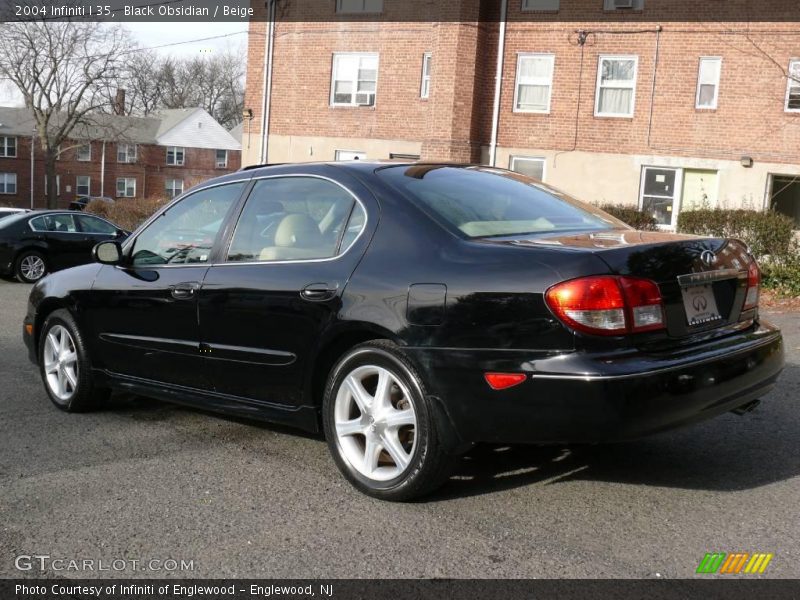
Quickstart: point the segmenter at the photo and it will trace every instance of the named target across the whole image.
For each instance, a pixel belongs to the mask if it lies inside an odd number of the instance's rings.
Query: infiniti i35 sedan
[[[732,411],[746,413],[772,387],[783,367],[782,334],[758,315],[760,268],[740,241],[635,231],[612,217],[535,180],[500,169],[464,165],[375,163],[285,165],[253,168],[207,182],[165,206],[124,242],[108,241],[94,247],[95,263],[50,275],[32,288],[23,336],[53,404],[66,411],[85,411],[104,399],[112,389],[324,433],[338,469],[361,491],[384,500],[405,500],[431,491],[445,479],[456,457],[477,443],[539,443],[599,442],[635,438]]]
[[[125,238],[130,233],[97,216],[85,214],[78,215],[65,211],[41,211],[24,212],[0,219],[0,275],[14,275],[22,283],[34,283],[50,272],[92,262],[92,250],[97,243],[108,240]]]

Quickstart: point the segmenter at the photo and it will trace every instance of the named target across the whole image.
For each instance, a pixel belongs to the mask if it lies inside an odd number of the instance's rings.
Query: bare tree
[[[88,136],[100,126],[107,126],[106,122],[98,122],[99,109],[108,105],[108,92],[119,77],[122,58],[131,46],[130,38],[122,27],[89,22],[27,21],[14,23],[0,23],[0,76],[7,78],[22,94],[26,107],[31,110],[38,139],[45,157],[46,176],[48,181],[55,181],[55,163],[61,144],[79,135]],[[56,208],[56,185],[47,185],[47,206]]]
[[[125,104],[122,108],[122,112],[127,115],[146,116],[158,110],[162,105],[164,89],[164,76],[162,68],[162,61],[153,50],[140,50],[130,54],[127,58],[124,70],[116,83],[116,89],[126,89]]]

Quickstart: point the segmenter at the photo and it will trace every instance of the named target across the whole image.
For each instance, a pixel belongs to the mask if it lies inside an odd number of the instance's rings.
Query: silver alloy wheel
[[[47,332],[43,353],[44,368],[47,386],[51,392],[62,404],[66,404],[76,392],[78,384],[78,359],[76,347],[73,338],[67,329],[60,325],[55,325]]]
[[[20,270],[24,278],[30,281],[35,281],[39,279],[44,275],[45,269],[45,263],[41,256],[35,255],[28,255],[23,258],[20,264]]]
[[[406,387],[387,369],[373,365],[365,365],[355,369],[346,376],[339,388],[334,404],[334,422],[338,443],[343,458],[360,474],[375,481],[388,481],[401,475],[408,467],[413,457],[416,443],[417,421],[412,398]]]

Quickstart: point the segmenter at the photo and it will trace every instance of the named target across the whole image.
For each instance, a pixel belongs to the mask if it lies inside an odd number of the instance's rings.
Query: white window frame
[[[87,197],[91,197],[91,177],[89,176],[78,175],[76,178],[75,195],[81,197],[85,196]],[[83,194],[79,192],[79,188],[84,186],[79,185],[80,180],[85,178],[87,182],[86,187],[87,193]]]
[[[372,0],[380,2],[380,8],[377,10],[367,8],[367,5],[370,0],[355,0],[361,2],[362,8],[358,9],[348,9],[346,10],[342,8],[342,4],[343,0],[336,0],[336,13],[341,14],[379,14],[383,12],[383,0]]]
[[[704,57],[700,57],[698,65],[698,72],[696,96],[696,109],[701,110],[716,110],[718,106],[719,93],[723,58],[719,57],[708,56]],[[703,67],[704,63],[710,63],[715,62],[718,66],[715,81],[702,81],[702,75]],[[700,104],[701,90],[701,85],[711,85],[714,84],[714,95],[712,103],[706,106]]]
[[[115,193],[117,198],[136,198],[136,178],[132,177],[118,177],[116,180],[116,189]],[[120,182],[124,182],[124,190],[122,194],[120,194]],[[132,186],[128,184],[132,181]],[[132,193],[128,192],[132,189]]]
[[[682,209],[683,199],[683,190],[684,168],[671,166],[665,167],[654,165],[643,165],[641,170],[640,181],[640,186],[638,198],[638,209],[643,211],[643,205],[646,174],[648,170],[675,171],[675,181],[672,199],[671,224],[656,224],[658,229],[666,231],[675,231],[678,223],[678,217]],[[653,197],[668,198],[665,196],[655,196]]]
[[[120,163],[131,164],[136,162],[137,160],[138,149],[136,144],[119,143],[117,147],[117,162]],[[120,156],[124,153],[124,159],[120,161]],[[133,150],[131,153],[131,147]]]
[[[511,155],[509,161],[509,169],[522,175],[523,173],[516,171],[515,168],[517,162],[537,162],[542,164],[542,176],[541,181],[545,183],[547,172],[547,161],[545,157],[537,156],[533,156]]]
[[[521,9],[522,12],[556,12],[560,10],[560,0],[522,0]]]
[[[18,155],[18,141],[16,136],[0,136],[1,143],[0,148],[2,148],[2,154],[0,154],[0,158],[16,158]],[[14,140],[14,155],[8,154],[8,144],[9,140]]]
[[[335,161],[339,161],[356,160],[356,156],[360,160],[367,160],[367,153],[359,150],[355,150],[337,149],[335,152]],[[341,157],[346,154],[353,155],[352,157],[348,158]]]
[[[377,104],[377,94],[380,66],[380,62],[379,53],[371,52],[334,52],[332,59],[329,104],[333,107],[363,107],[374,108]],[[375,90],[372,104],[357,104],[356,99],[359,93],[358,90],[358,73],[360,66],[356,70],[356,79],[350,80],[353,84],[353,90],[351,102],[335,102],[335,90],[337,62],[341,57],[358,57],[359,61],[365,58],[375,58],[376,62]],[[343,78],[337,81],[345,81]]]
[[[432,66],[432,52],[423,52],[420,97],[422,99],[428,99],[430,96],[430,90]]]
[[[219,169],[228,168],[228,150],[222,149],[215,149],[215,167]],[[225,154],[224,162],[220,162],[218,152],[224,152]]]
[[[5,195],[16,195],[18,192],[17,177],[17,173],[0,173],[0,180],[2,180],[2,190],[3,190],[0,194]],[[9,183],[9,179],[13,179],[14,192],[7,191]]]
[[[792,89],[797,88],[800,92],[800,82],[792,78],[792,70],[794,65],[798,65],[798,73],[800,76],[800,58],[794,58],[789,61],[789,68],[787,72],[787,87],[784,105],[785,111],[791,113],[800,113],[800,108],[789,108],[789,100]]]
[[[56,185],[56,196],[59,196],[61,194],[60,181],[60,175],[56,175],[55,177]],[[45,174],[44,181],[44,190],[45,196],[48,192],[48,178]]]
[[[542,53],[520,52],[518,55],[515,79],[514,96],[513,112],[517,113],[550,114],[551,110],[553,90],[553,84],[555,65],[555,55],[550,53]],[[547,85],[549,90],[548,97],[548,101],[546,110],[524,109],[519,107],[519,91],[520,87],[524,83],[520,79],[521,64],[525,58],[541,58],[548,59],[550,63],[550,74],[549,78],[535,78],[525,82],[524,85]]]
[[[91,143],[86,143],[76,148],[76,161],[83,162],[90,162],[91,160],[92,152]],[[82,153],[85,148],[88,148],[88,153],[85,157]]]
[[[166,148],[166,164],[169,166],[185,166],[185,147],[179,147],[171,146]],[[173,162],[169,162],[170,152],[174,153],[173,154]],[[178,161],[178,153],[180,153],[181,157],[180,161]]]
[[[638,55],[600,55],[598,58],[598,63],[595,94],[595,109],[594,114],[597,117],[614,118],[633,118],[635,114],[636,100],[638,81],[638,75],[639,59]],[[604,61],[624,61],[630,60],[634,60],[634,77],[632,81],[632,87],[629,85],[602,85],[602,67]],[[632,89],[632,93],[631,104],[629,113],[606,113],[600,112],[600,90],[609,88],[618,89]]]
[[[166,193],[168,191],[172,194],[169,198],[174,198],[182,194],[184,190],[184,183],[183,179],[169,178],[165,180],[165,184],[164,188]],[[172,182],[172,186],[170,187],[167,186],[167,182]],[[180,182],[180,187],[175,186],[175,182]]]

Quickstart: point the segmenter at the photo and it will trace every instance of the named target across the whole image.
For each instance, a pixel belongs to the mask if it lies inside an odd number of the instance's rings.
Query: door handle
[[[173,298],[181,300],[188,299],[192,299],[194,296],[196,291],[200,289],[200,284],[197,282],[187,282],[174,285],[170,287],[170,291]]]
[[[333,286],[327,283],[313,283],[304,287],[301,291],[301,297],[306,300],[317,302],[326,301],[336,296],[338,286]]]

